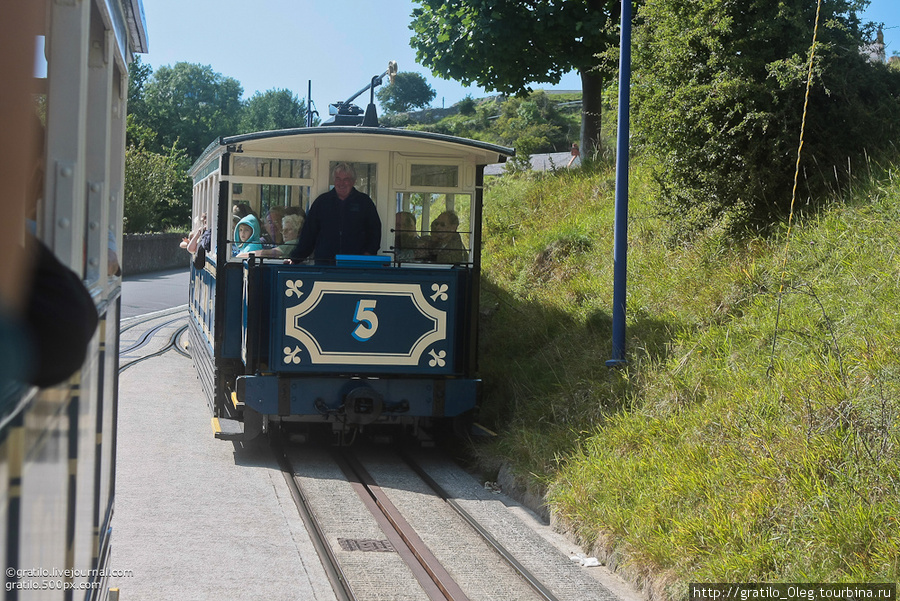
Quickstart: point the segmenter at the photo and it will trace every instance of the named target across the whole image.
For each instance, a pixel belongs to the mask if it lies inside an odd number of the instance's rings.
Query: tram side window
[[[396,261],[453,264],[470,262],[469,251],[471,247],[471,195],[447,193],[419,193],[399,192],[397,196],[393,248]]]

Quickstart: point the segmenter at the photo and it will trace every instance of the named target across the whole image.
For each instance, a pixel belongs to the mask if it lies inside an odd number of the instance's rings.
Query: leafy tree
[[[519,156],[527,160],[531,153],[559,151],[566,149],[569,145],[567,137],[568,131],[568,123],[558,112],[554,104],[543,91],[533,92],[528,98],[512,98],[503,103],[499,117],[490,129],[496,137],[496,142],[515,147]]]
[[[510,94],[524,94],[530,91],[529,84],[535,82],[558,83],[563,75],[573,69],[579,70],[582,82],[582,151],[589,152],[599,145],[603,86],[612,69],[602,67],[597,56],[618,45],[617,27],[621,3],[617,0],[548,0],[523,2],[519,0],[415,0],[422,6],[413,10],[411,28],[417,35],[411,39],[411,46],[417,50],[417,60],[432,69],[435,75],[458,80],[465,84],[476,83],[484,88]]]
[[[300,99],[287,89],[273,89],[262,93],[257,91],[244,105],[240,128],[241,133],[303,127],[306,123],[306,99]]]
[[[152,67],[142,62],[141,58],[138,54],[129,66],[128,114],[134,116],[137,123],[144,123],[147,117],[144,99],[144,89],[146,84],[152,73]]]
[[[458,108],[460,114],[466,116],[472,116],[476,114],[476,102],[470,94],[464,98],[457,104]]]
[[[421,74],[413,72],[401,72],[396,74],[394,82],[377,90],[376,95],[381,105],[386,111],[395,113],[406,112],[413,108],[424,108],[435,98],[436,93]]]
[[[126,146],[137,146],[156,150],[157,140],[157,133],[147,126],[141,123],[137,117],[129,111],[126,120]]]
[[[124,212],[126,233],[139,233],[162,231],[171,226],[183,226],[190,222],[190,182],[186,176],[188,161],[184,151],[173,147],[165,154],[150,151],[142,146],[131,145],[126,148]]]
[[[633,88],[636,112],[636,133],[661,157],[660,181],[665,212],[689,231],[718,224],[739,230],[749,225],[764,226],[785,213],[790,206],[801,124],[816,3],[805,0],[754,0],[746,2],[710,2],[706,0],[647,0],[639,14],[643,24],[635,33],[636,78]],[[883,66],[868,63],[859,50],[871,32],[861,25],[856,12],[868,2],[825,0],[822,6],[803,151],[801,202],[813,198],[851,163],[889,149],[900,128],[900,78]]]
[[[208,66],[180,62],[171,67],[165,65],[156,70],[144,86],[144,104],[146,108],[146,116],[142,123],[157,132],[160,146],[164,148],[171,148],[177,143],[186,149],[189,157],[194,160],[200,155],[207,145],[218,136],[232,133],[238,130],[241,117],[242,104],[240,98],[244,90],[238,81],[215,72]]]
[[[496,98],[484,101],[476,105],[472,103],[471,114],[458,114],[449,116],[435,123],[411,125],[406,125],[412,129],[428,131],[481,140],[516,148],[521,164],[530,166],[529,155],[533,153],[561,151],[569,149],[573,135],[577,135],[578,126],[571,118],[561,114],[555,104],[544,91],[536,91],[528,97]]]

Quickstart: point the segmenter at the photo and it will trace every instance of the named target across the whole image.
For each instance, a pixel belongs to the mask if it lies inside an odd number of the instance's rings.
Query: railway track
[[[185,337],[187,330],[187,314],[183,306],[172,309],[135,318],[123,323],[120,330],[119,373],[123,372],[134,365],[167,352],[173,351],[189,358],[189,354],[185,349]]]
[[[465,472],[435,453],[398,453],[388,449],[362,446],[347,448],[290,447],[275,439],[272,444],[296,504],[313,538],[338,599],[342,601],[400,600],[461,601],[501,600],[506,601],[600,601],[617,597],[521,522],[497,496],[483,489]]]
[[[417,449],[405,453],[392,446],[368,446],[363,439],[348,447],[287,444],[274,427],[269,440],[282,473],[276,477],[285,481],[337,601],[611,601],[619,598],[525,524],[524,511],[512,512],[509,500],[485,489],[469,475],[437,452]],[[123,322],[120,343],[120,373],[136,364],[172,351],[184,354],[184,338],[187,317],[182,308]]]

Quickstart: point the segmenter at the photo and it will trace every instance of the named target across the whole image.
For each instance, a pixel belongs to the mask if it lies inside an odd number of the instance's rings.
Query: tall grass
[[[689,581],[789,581],[812,582],[895,581],[900,577],[900,300],[900,182],[893,171],[873,169],[854,184],[852,197],[836,199],[826,211],[800,219],[789,237],[749,237],[737,244],[712,231],[685,245],[655,213],[653,183],[642,166],[633,169],[628,260],[628,367],[610,371],[603,365],[611,350],[613,190],[611,169],[596,168],[503,179],[492,184],[487,198],[482,370],[487,392],[481,418],[502,432],[498,442],[484,453],[510,461],[517,473],[546,488],[553,515],[599,555],[610,558],[660,598],[684,598]]]

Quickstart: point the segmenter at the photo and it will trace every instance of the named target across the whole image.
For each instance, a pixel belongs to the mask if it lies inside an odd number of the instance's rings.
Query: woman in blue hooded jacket
[[[262,250],[263,246],[260,242],[260,227],[259,222],[255,215],[250,214],[240,220],[234,230],[234,241],[232,249],[232,256],[241,258],[248,257],[250,252],[257,252]]]

